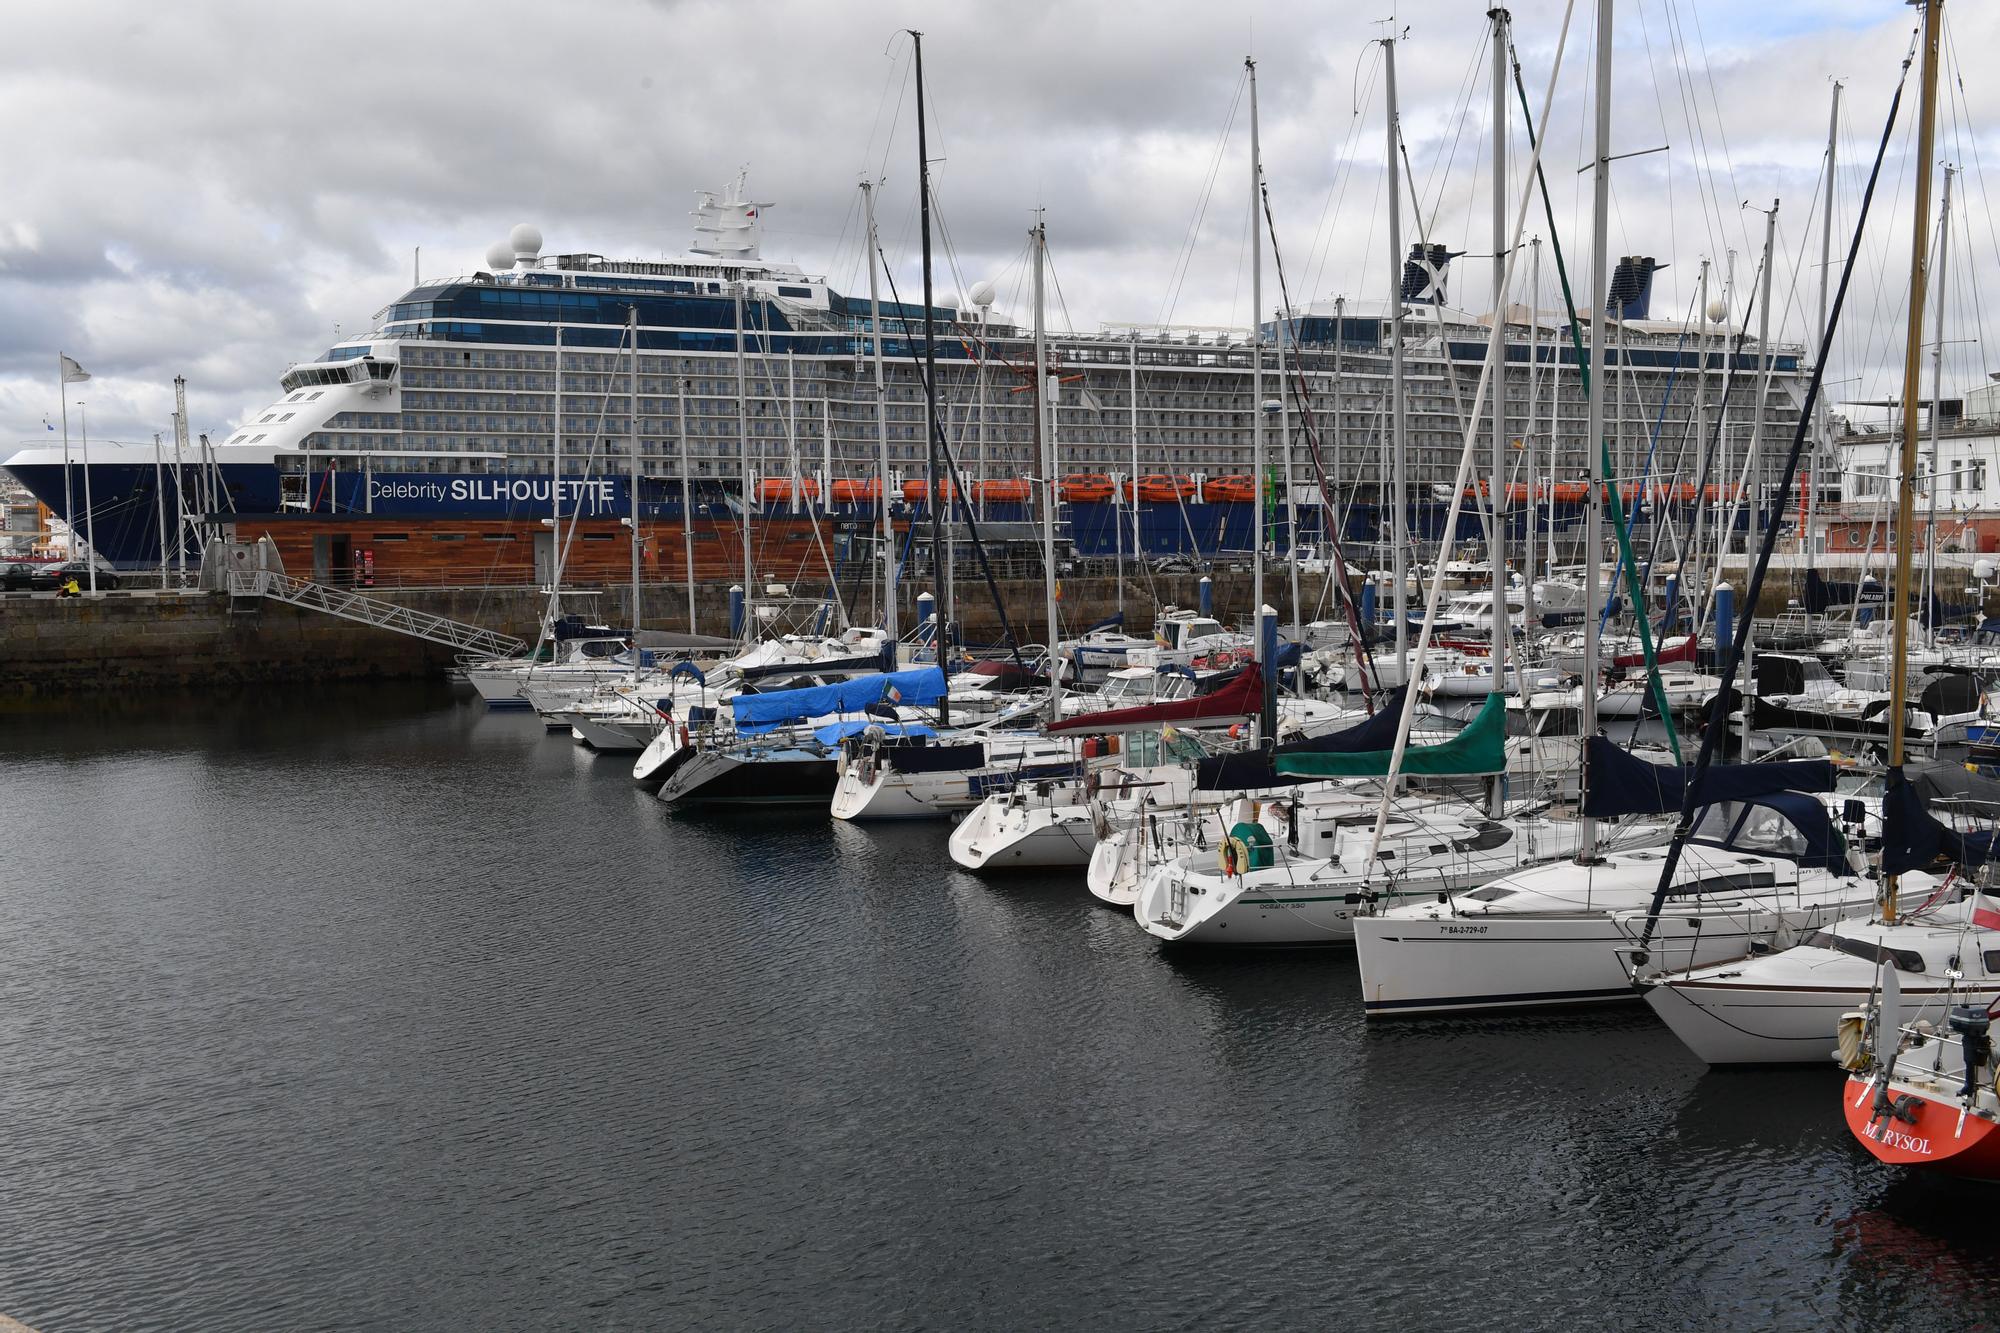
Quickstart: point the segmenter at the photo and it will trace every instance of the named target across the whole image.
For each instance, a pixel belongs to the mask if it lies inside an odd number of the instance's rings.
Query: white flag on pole
[[[1079,385],[1078,393],[1080,405],[1087,410],[1096,413],[1102,413],[1104,409],[1100,400],[1083,385]]]
[[[59,354],[62,378],[63,383],[83,382],[91,379],[90,373],[83,369],[78,362],[64,354]]]

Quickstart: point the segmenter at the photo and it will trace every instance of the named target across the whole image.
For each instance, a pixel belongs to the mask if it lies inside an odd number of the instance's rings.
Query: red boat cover
[[[1660,664],[1679,663],[1690,663],[1695,661],[1697,641],[1694,635],[1685,635],[1669,640],[1656,650],[1656,659]],[[1621,654],[1614,657],[1614,665],[1619,668],[1643,667],[1646,662],[1642,653]]]
[[[1051,734],[1096,734],[1148,730],[1165,726],[1226,726],[1255,719],[1262,703],[1261,671],[1252,666],[1210,694],[1179,700],[1083,714],[1051,723],[1046,730]]]

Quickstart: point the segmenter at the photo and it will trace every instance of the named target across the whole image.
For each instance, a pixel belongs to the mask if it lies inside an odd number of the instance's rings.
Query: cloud
[[[1258,52],[1262,147],[1295,297],[1381,297],[1388,284],[1378,23],[1323,7],[1172,2],[1145,6],[1012,5],[635,3],[559,6],[471,0],[339,13],[239,0],[145,9],[103,1],[18,10],[0,57],[0,131],[10,146],[7,203],[0,215],[0,439],[33,438],[60,401],[49,369],[59,348],[92,367],[93,431],[141,441],[166,425],[175,373],[188,376],[194,425],[216,434],[271,400],[284,367],[363,327],[406,287],[419,245],[425,272],[466,271],[514,221],[536,221],[553,248],[645,257],[684,248],[693,193],[751,165],[753,192],[772,200],[766,252],[862,288],[856,181],[882,171],[881,227],[904,294],[915,292],[914,116],[904,27],[922,24],[947,291],[985,276],[999,284],[1003,310],[1025,318],[1025,236],[1038,208],[1046,211],[1062,305],[1058,321],[1247,322],[1247,153],[1242,54]],[[1663,259],[1656,314],[1689,309],[1702,256],[1749,279],[1762,221],[1740,205],[1782,197],[1777,275],[1785,337],[1806,339],[1816,291],[1818,185],[1829,74],[1849,78],[1839,225],[1843,241],[1909,32],[1909,15],[1852,0],[1787,0],[1721,9],[1639,0],[1621,7],[1614,116],[1617,151],[1670,148],[1615,167],[1613,248]],[[1406,4],[1397,73],[1418,200],[1434,239],[1477,255],[1489,251],[1486,62],[1477,5]],[[1897,371],[1909,147],[1899,134],[1837,365],[1878,396]],[[1562,239],[1581,284],[1587,245],[1588,6],[1576,17],[1544,153]],[[1951,89],[1941,151],[1974,167],[2000,96],[1978,78]],[[1955,253],[1968,294],[2000,264],[1979,170],[1969,170],[1959,192],[1970,227]],[[1537,0],[1514,8],[1523,64],[1537,109],[1562,9]],[[2000,15],[1964,6],[1950,16],[1955,50],[1977,53],[2000,39]],[[1487,261],[1468,257],[1454,275],[1457,298],[1483,306]],[[1960,381],[1983,379],[1984,355],[1967,342],[1949,360]],[[1526,157],[1516,115],[1515,170]]]

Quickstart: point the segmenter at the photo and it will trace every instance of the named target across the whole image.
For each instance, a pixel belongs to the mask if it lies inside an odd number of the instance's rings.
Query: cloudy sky
[[[752,196],[771,201],[765,251],[865,293],[855,183],[882,176],[882,230],[904,295],[917,291],[914,114],[905,26],[924,26],[945,293],[990,278],[1003,313],[1025,315],[1025,238],[1036,209],[1045,209],[1063,322],[1248,322],[1246,53],[1257,56],[1264,160],[1294,299],[1380,298],[1388,288],[1380,22],[1392,7],[1246,3],[1008,4],[451,1],[405,5],[69,3],[11,6],[0,56],[0,140],[10,145],[0,209],[0,443],[42,440],[59,407],[54,357],[66,350],[96,375],[70,395],[88,401],[92,436],[144,441],[168,426],[174,375],[188,377],[193,427],[216,436],[272,398],[283,369],[360,330],[409,285],[418,246],[425,275],[470,271],[514,222],[535,222],[550,248],[646,258],[686,248],[693,193],[749,168]],[[1787,338],[1809,338],[1818,277],[1818,201],[1832,77],[1845,80],[1835,251],[1844,248],[1916,14],[1895,0],[1619,0],[1613,149],[1637,155],[1616,164],[1611,249],[1662,260],[1655,317],[1686,315],[1705,256],[1750,287],[1763,219],[1740,205],[1780,199],[1774,313]],[[1404,0],[1395,26],[1404,133],[1426,227],[1455,250],[1490,253],[1485,5],[1477,0]],[[1984,380],[1982,294],[2000,275],[2000,245],[1987,209],[1983,157],[2000,172],[2000,90],[1953,74],[1942,107],[1938,157],[1964,165],[1955,203],[1946,375],[1956,389]],[[1914,79],[1832,363],[1844,398],[1895,393],[1907,264]],[[1586,150],[1592,5],[1583,4],[1570,31],[1545,151],[1560,237],[1582,282],[1588,241]],[[1532,0],[1514,7],[1517,43],[1537,112],[1555,56],[1563,5]],[[1949,47],[1973,58],[2000,45],[2000,6],[1963,0],[1946,11]],[[1458,260],[1453,298],[1478,310],[1490,304],[1487,261]],[[1541,303],[1558,302],[1548,264]]]

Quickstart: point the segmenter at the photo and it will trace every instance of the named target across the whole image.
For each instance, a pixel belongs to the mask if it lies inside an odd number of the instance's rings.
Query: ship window
[[[408,534],[400,532],[378,532],[371,535],[373,540],[379,542],[400,542],[408,540]]]
[[[439,542],[461,542],[467,539],[465,534],[455,534],[442,533],[438,534],[433,534],[432,540]]]

